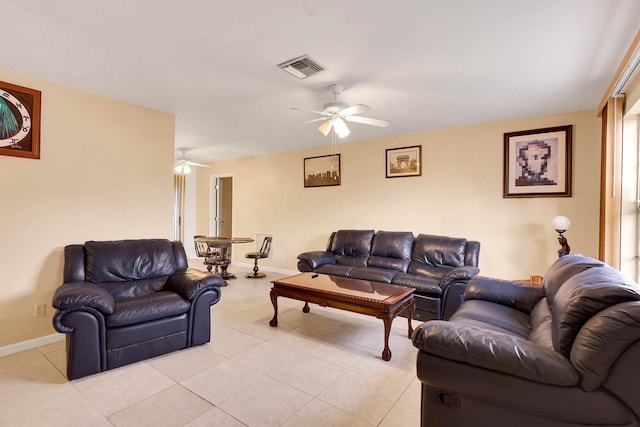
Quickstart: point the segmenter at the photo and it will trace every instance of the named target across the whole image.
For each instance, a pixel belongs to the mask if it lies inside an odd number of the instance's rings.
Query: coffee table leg
[[[408,338],[412,338],[413,329],[412,324],[412,320],[415,308],[415,299],[408,308]]]
[[[393,317],[390,315],[383,315],[382,319],[384,323],[385,335],[385,344],[384,349],[382,353],[382,359],[385,361],[390,361],[392,354],[389,347],[389,338]]]
[[[305,302],[305,304],[302,310],[304,313],[308,313],[310,310],[308,303],[309,302]]]
[[[272,327],[276,327],[278,324],[277,315],[278,311],[277,304],[277,292],[272,288],[270,292],[270,296],[272,304],[274,308],[274,315],[272,319],[270,320],[269,325]]]

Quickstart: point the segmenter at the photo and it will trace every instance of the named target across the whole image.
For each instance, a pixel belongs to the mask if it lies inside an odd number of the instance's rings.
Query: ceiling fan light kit
[[[205,164],[195,162],[188,160],[185,156],[186,153],[192,149],[187,147],[186,147],[183,147],[176,149],[181,152],[181,158],[175,161],[174,170],[177,174],[184,175],[191,173],[191,166],[202,167],[211,167]]]
[[[345,121],[381,127],[385,127],[389,126],[389,122],[385,120],[371,118],[356,115],[365,112],[372,110],[369,106],[362,104],[358,104],[351,106],[347,103],[338,99],[344,88],[340,83],[329,86],[330,92],[334,95],[335,99],[324,104],[322,111],[306,110],[299,108],[291,108],[293,109],[322,115],[322,117],[294,124],[300,125],[318,121],[324,121],[317,129],[326,137],[333,129],[335,134],[340,138],[344,138],[351,133]]]

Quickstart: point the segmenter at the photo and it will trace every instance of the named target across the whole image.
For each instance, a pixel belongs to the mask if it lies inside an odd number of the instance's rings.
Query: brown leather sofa
[[[298,270],[302,272],[312,272],[384,283],[390,283],[414,288],[416,307],[413,318],[418,320],[447,319],[463,301],[463,293],[468,280],[479,272],[478,263],[480,243],[460,238],[422,234],[414,237],[412,232],[362,230],[339,230],[331,234],[326,250],[305,252],[298,256]]]
[[[640,426],[640,287],[609,266],[597,260],[579,255],[566,255],[557,260],[545,274],[542,287],[478,276],[470,280],[464,295],[465,301],[448,321],[428,321],[414,331],[413,343],[419,350],[417,358],[417,374],[422,384],[421,418],[423,426],[623,426]]]
[[[181,242],[162,239],[140,239],[142,240],[94,241],[65,247],[64,282],[55,292],[52,306],[57,309],[52,322],[56,330],[66,334],[67,377],[71,380],[184,348],[207,343],[210,339],[210,307],[220,300],[222,280],[219,276],[187,267],[187,258]]]

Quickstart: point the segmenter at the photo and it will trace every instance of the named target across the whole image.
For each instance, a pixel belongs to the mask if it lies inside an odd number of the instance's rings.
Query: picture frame
[[[422,175],[422,145],[412,146],[388,149],[386,149],[386,178],[409,177]]]
[[[40,158],[41,91],[36,90],[0,81],[0,155],[12,156],[36,159]]]
[[[560,126],[514,132],[504,133],[504,169],[503,198],[548,197],[570,197],[572,193],[572,125]]]
[[[304,187],[313,187],[336,186],[341,185],[340,154],[331,154],[333,155],[318,156],[314,157],[304,158]]]

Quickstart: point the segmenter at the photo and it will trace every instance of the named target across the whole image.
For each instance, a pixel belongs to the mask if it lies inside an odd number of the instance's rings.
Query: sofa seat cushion
[[[487,301],[479,300],[468,300],[463,303],[450,319],[451,323],[457,321],[482,328],[513,335],[526,339],[528,339],[531,332],[530,315],[509,307]]]
[[[402,273],[398,271],[394,270],[390,270],[379,268],[366,267],[362,268],[356,268],[350,273],[349,277],[355,279],[365,280],[383,283],[391,283],[394,277]]]
[[[183,314],[189,311],[190,307],[190,303],[174,292],[161,291],[152,294],[141,296],[116,300],[114,313],[106,317],[106,322],[108,327],[116,327],[134,324],[177,315]]]
[[[125,282],[108,282],[96,284],[98,286],[104,289],[116,299],[136,297],[137,296],[143,296],[161,290],[169,277],[165,276],[149,279],[134,280]]]
[[[436,279],[438,281],[447,273],[453,269],[453,267],[441,266],[434,266],[414,261],[411,261],[407,270],[407,273],[415,274]]]
[[[318,273],[336,276],[343,277],[349,277],[350,273],[356,268],[355,266],[338,264],[324,264],[313,270]]]
[[[439,283],[440,278],[433,276],[426,276],[415,274],[406,274],[401,274],[397,275],[393,278],[392,283],[397,285],[401,285],[414,288],[421,293],[433,296],[439,296],[443,293]]]

